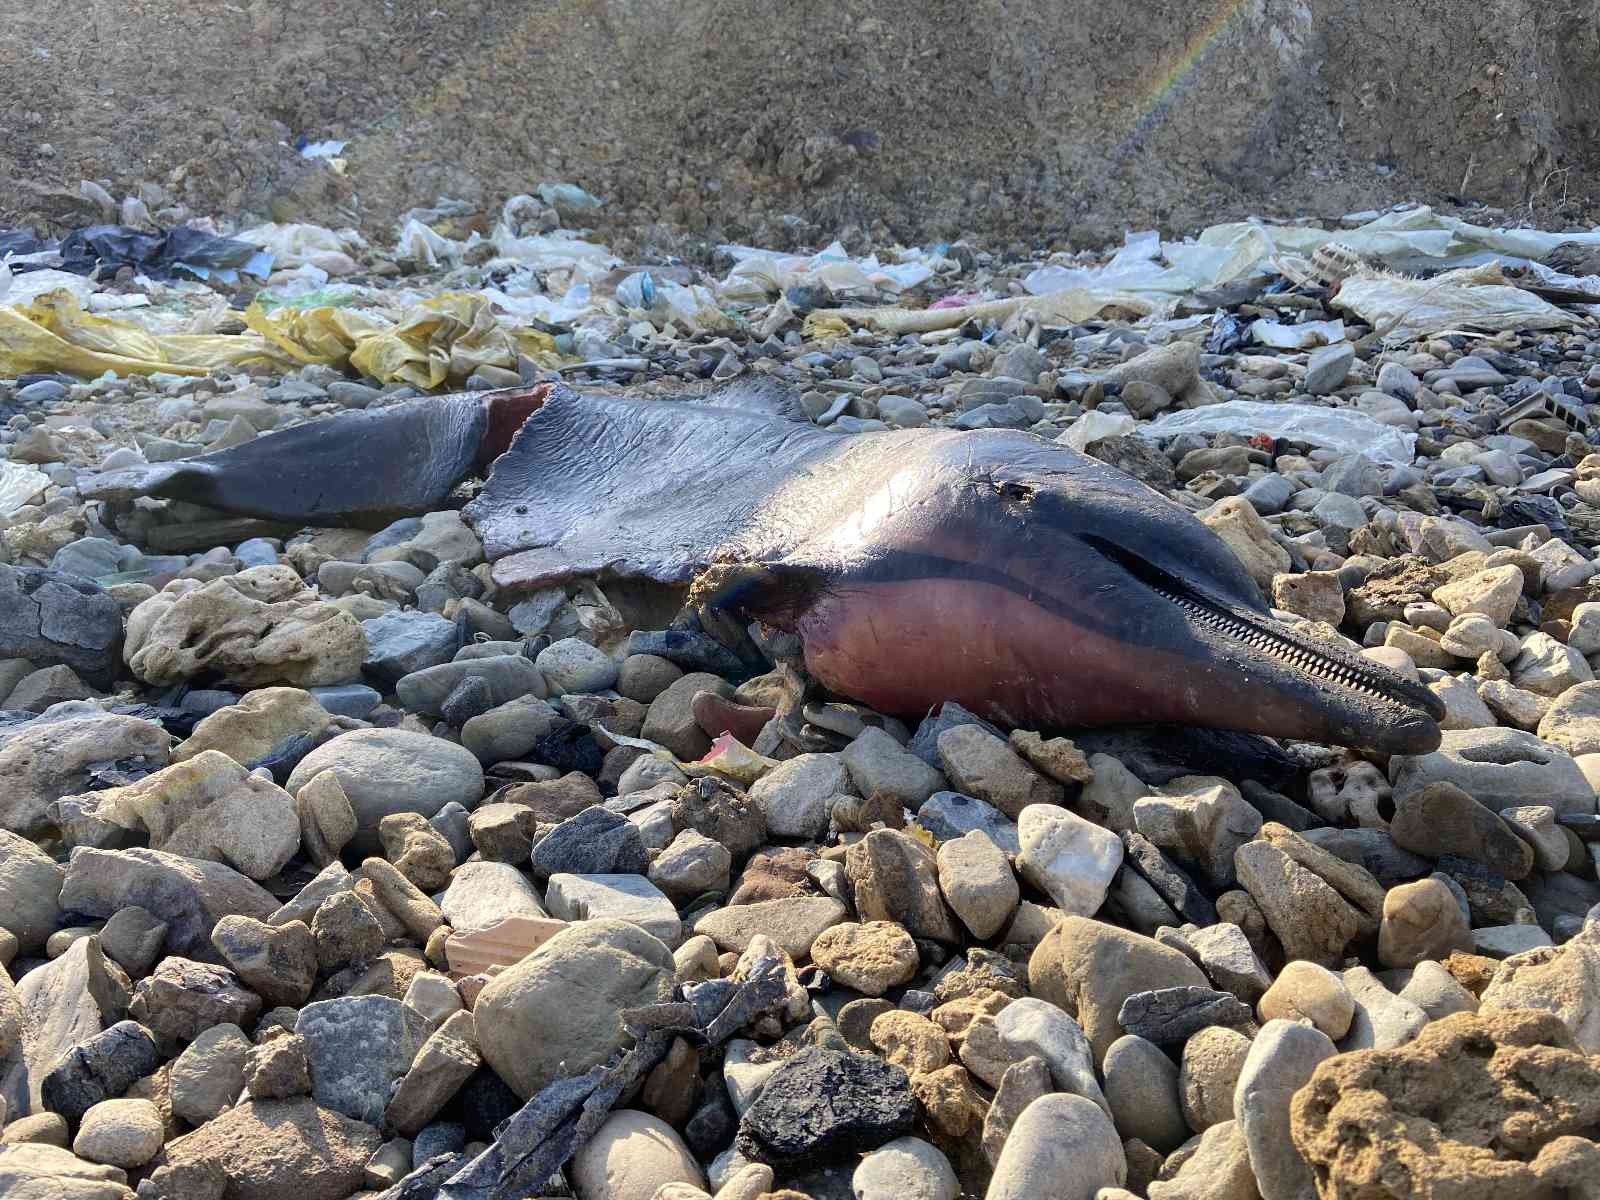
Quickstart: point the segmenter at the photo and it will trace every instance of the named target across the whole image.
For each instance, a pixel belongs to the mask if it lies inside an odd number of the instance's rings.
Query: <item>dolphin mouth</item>
[[[1429,689],[1338,645],[1303,635],[1268,615],[1207,593],[1206,589],[1099,538],[1089,538],[1095,549],[1133,575],[1143,585],[1176,609],[1195,638],[1194,653],[1249,672],[1263,703],[1249,723],[1255,730],[1276,736],[1358,747],[1391,754],[1421,754],[1437,749],[1442,737],[1438,723],[1446,716],[1443,702]],[[1218,696],[1219,707],[1226,707],[1231,698]]]

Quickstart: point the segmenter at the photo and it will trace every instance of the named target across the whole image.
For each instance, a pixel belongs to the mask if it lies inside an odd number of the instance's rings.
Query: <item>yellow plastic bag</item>
[[[829,340],[850,336],[850,327],[842,317],[818,310],[811,313],[805,318],[802,327],[802,337],[808,340]]]
[[[374,318],[354,311],[326,305],[307,309],[281,308],[269,314],[257,301],[243,315],[244,324],[300,363],[345,366],[361,339],[382,334],[389,326]]]
[[[27,372],[62,371],[91,377],[109,370],[120,375],[166,373],[202,376],[214,368],[255,364],[294,365],[277,347],[255,334],[154,335],[129,322],[85,313],[71,292],[51,291],[22,306],[0,306],[0,376],[14,377]]]
[[[445,293],[417,305],[396,325],[380,333],[362,338],[350,358],[351,366],[385,383],[401,381],[423,388],[436,388],[452,378],[464,378],[483,365],[514,369],[520,340],[498,324],[487,297],[466,293]]]

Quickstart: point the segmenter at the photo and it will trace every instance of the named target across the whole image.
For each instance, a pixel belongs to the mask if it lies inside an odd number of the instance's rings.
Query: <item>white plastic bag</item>
[[[1279,349],[1308,349],[1344,341],[1346,335],[1342,320],[1305,322],[1300,324],[1288,324],[1259,318],[1251,327],[1251,335],[1257,343]]]
[[[1136,421],[1130,416],[1091,410],[1079,418],[1054,440],[1081,453],[1086,452],[1089,444],[1107,437],[1125,436],[1134,432],[1137,427]]]
[[[1347,453],[1359,452],[1381,464],[1409,465],[1415,457],[1416,434],[1377,421],[1359,411],[1308,405],[1235,400],[1188,410],[1171,411],[1137,429],[1139,436],[1153,438],[1169,437],[1184,433],[1232,433],[1247,437],[1262,434]]]
[[[1401,342],[1441,333],[1471,330],[1488,331],[1571,328],[1581,323],[1581,318],[1506,282],[1497,262],[1486,266],[1453,271],[1423,280],[1384,276],[1358,276],[1345,280],[1331,304],[1357,315],[1388,342]]]
[[[50,483],[49,478],[37,468],[26,464],[0,461],[0,517],[10,517],[43,493]]]

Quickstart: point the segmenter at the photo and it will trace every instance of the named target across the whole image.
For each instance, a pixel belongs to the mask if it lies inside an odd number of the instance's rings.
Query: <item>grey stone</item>
[[[437,614],[408,610],[395,610],[361,622],[367,641],[367,655],[362,667],[365,673],[391,685],[404,676],[451,661],[460,643],[460,635],[454,623]]]
[[[468,861],[456,868],[440,902],[441,909],[452,930],[458,933],[469,933],[486,928],[510,917],[544,918],[548,915],[535,889],[522,872],[507,862]]]
[[[883,794],[899,801],[908,808],[917,810],[936,792],[945,789],[945,778],[941,773],[902,747],[889,733],[877,728],[868,728],[847,746],[841,756],[859,795],[870,797],[875,794]]]
[[[1314,349],[1310,355],[1302,386],[1306,392],[1312,395],[1324,395],[1332,392],[1341,386],[1354,363],[1355,353],[1353,345],[1347,341]]]
[[[261,998],[241,985],[231,970],[173,955],[162,960],[153,972],[137,984],[127,1013],[168,1043],[193,1041],[205,1031],[222,1023],[243,1026],[252,1022],[263,1008]]]
[[[751,786],[749,796],[763,808],[769,835],[818,841],[829,827],[830,802],[835,796],[853,793],[851,777],[839,755],[831,754],[802,754],[781,763]]]
[[[1339,1043],[1341,1051],[1394,1048],[1409,1043],[1428,1021],[1428,1016],[1419,1006],[1393,993],[1364,966],[1347,968],[1340,976],[1355,1005],[1350,1030]]]
[[[1194,986],[1177,986],[1132,993],[1124,1000],[1118,1014],[1119,1024],[1129,1033],[1158,1044],[1182,1043],[1198,1030],[1212,1025],[1247,1026],[1253,1022],[1253,1011],[1230,993]]]
[[[602,919],[627,921],[648,932],[670,948],[682,941],[682,924],[672,901],[647,879],[638,874],[578,874],[558,873],[550,876],[544,900],[553,917],[574,922]]]
[[[134,1082],[152,1073],[161,1065],[162,1056],[155,1040],[146,1028],[134,1021],[123,1020],[67,1049],[44,1076],[39,1091],[44,1107],[75,1124],[88,1109],[104,1100],[123,1095]]]
[[[1099,1189],[1120,1187],[1127,1180],[1127,1162],[1120,1135],[1109,1117],[1090,1102],[1073,1095],[1049,1095],[1033,1102],[1017,1120],[995,1166],[985,1200],[1041,1200],[1044,1196],[1064,1200],[1093,1200]]]
[[[326,711],[335,716],[349,717],[355,720],[364,720],[370,716],[382,699],[381,693],[372,688],[359,683],[308,688],[309,692]]]
[[[7,1052],[0,1056],[0,1094],[12,1120],[41,1111],[41,1089],[48,1073],[72,1050],[100,1033],[126,1000],[125,985],[107,966],[95,937],[77,938],[62,955],[24,974],[12,992],[7,975],[0,971],[0,1018],[6,1025]],[[15,1044],[20,1031],[20,1054]]]
[[[1388,832],[1377,829],[1349,829],[1321,828],[1305,830],[1301,835],[1308,842],[1368,871],[1386,888],[1425,875],[1431,870],[1429,860],[1397,846]]]
[[[413,672],[401,678],[394,686],[400,702],[413,711],[438,715],[442,710],[442,705],[464,678],[479,677],[488,683],[494,705],[502,704],[525,695],[541,695],[546,691],[543,677],[532,661],[520,655],[502,655],[493,657],[452,661]]]
[[[1137,872],[1172,909],[1185,920],[1201,926],[1215,923],[1217,916],[1214,904],[1186,873],[1169,860],[1160,848],[1136,831],[1128,830],[1121,835],[1126,868]]]
[[[1014,856],[1021,851],[1017,826],[995,807],[977,798],[950,791],[940,791],[934,793],[917,812],[917,824],[941,841],[952,840],[974,830],[983,832],[1005,852]]]
[[[250,1041],[236,1025],[223,1024],[202,1032],[173,1063],[169,1078],[172,1114],[194,1126],[199,1126],[212,1119],[237,1100],[245,1085],[245,1067],[252,1048]]]
[[[29,840],[7,831],[0,829],[0,927],[16,936],[20,952],[33,955],[43,948],[46,939],[56,930],[62,918],[59,898],[64,877],[62,868]]]
[[[567,638],[554,642],[538,654],[535,664],[553,694],[601,692],[611,688],[618,680],[618,666],[611,656],[594,646],[575,638]]]
[[[540,739],[550,732],[558,717],[556,710],[543,699],[536,696],[522,696],[506,702],[468,720],[461,728],[462,743],[483,763],[492,763],[518,759],[533,749]]]
[[[105,953],[136,978],[148,972],[160,956],[167,937],[168,925],[142,907],[134,905],[115,911],[99,934]]]
[[[1006,735],[996,726],[982,719],[954,701],[945,701],[936,712],[925,717],[919,725],[906,749],[935,769],[941,768],[937,745],[939,736],[947,730],[963,725],[974,725],[1003,740]]]
[[[234,913],[266,921],[278,907],[276,899],[259,885],[226,865],[147,849],[108,851],[81,849],[73,854],[61,889],[62,907],[87,916],[108,918],[125,907],[136,906],[161,915],[167,926],[166,947],[171,952],[205,958],[214,957],[209,937],[218,919]]]
[[[1434,782],[1450,782],[1490,810],[1526,805],[1549,805],[1559,813],[1592,813],[1595,809],[1594,791],[1572,758],[1557,748],[1522,730],[1495,728],[1444,731],[1439,750],[1420,756],[1393,756],[1389,769],[1396,802]]]
[[[1162,1153],[1169,1153],[1188,1139],[1189,1132],[1180,1104],[1178,1067],[1155,1043],[1131,1034],[1119,1038],[1108,1050],[1103,1066],[1104,1088],[1119,1133],[1125,1137],[1137,1138]]]
[[[362,729],[339,735],[310,752],[292,771],[285,788],[293,794],[326,768],[333,770],[358,819],[358,831],[349,848],[358,855],[371,853],[378,848],[377,826],[382,817],[395,812],[414,812],[428,818],[452,800],[470,810],[477,805],[483,790],[482,768],[469,750],[442,739],[402,729]]]
[[[430,1031],[425,1019],[389,996],[367,995],[320,1001],[301,1009],[295,1023],[295,1033],[304,1039],[314,1096],[320,1105],[370,1125],[381,1125],[394,1082],[407,1072]]]
[[[109,687],[119,668],[123,628],[121,609],[110,593],[86,579],[58,571],[0,564],[0,659],[26,659],[38,667],[56,664],[71,666],[83,678],[98,687]]]
[[[638,828],[623,816],[595,806],[563,822],[550,832],[533,848],[530,865],[534,878],[542,881],[557,873],[580,874],[642,874],[648,865],[648,857]]]
[[[1285,1020],[1268,1021],[1255,1037],[1237,1082],[1234,1103],[1235,1117],[1243,1133],[1250,1162],[1262,1200],[1305,1200],[1315,1194],[1311,1173],[1290,1137],[1290,1103],[1294,1093],[1307,1083],[1318,1064],[1335,1053],[1335,1047],[1326,1035],[1309,1025]]]
[[[1096,1077],[1094,1052],[1081,1026],[1058,1007],[1041,999],[1021,998],[1007,1005],[995,1018],[996,1029],[1002,1042],[1020,1056],[1035,1056],[1046,1062],[1057,1089],[1090,1099],[1110,1117],[1112,1110]]]

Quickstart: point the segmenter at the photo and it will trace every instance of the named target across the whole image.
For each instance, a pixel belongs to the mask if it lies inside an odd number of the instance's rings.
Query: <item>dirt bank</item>
[[[160,182],[197,209],[387,227],[396,212],[443,194],[488,204],[545,179],[570,179],[609,199],[606,221],[631,225],[660,220],[719,237],[779,241],[856,224],[913,241],[963,232],[1099,240],[1133,222],[1178,229],[1244,212],[1334,214],[1399,198],[1482,200],[1512,208],[1537,197],[1551,219],[1583,217],[1600,149],[1600,0],[941,0],[912,4],[759,0],[305,0],[203,4],[188,0],[75,0],[71,4],[18,6],[0,33],[0,218],[49,215],[28,185],[105,180],[118,195],[143,179]],[[287,145],[298,135],[349,139],[347,176],[302,162]]]

